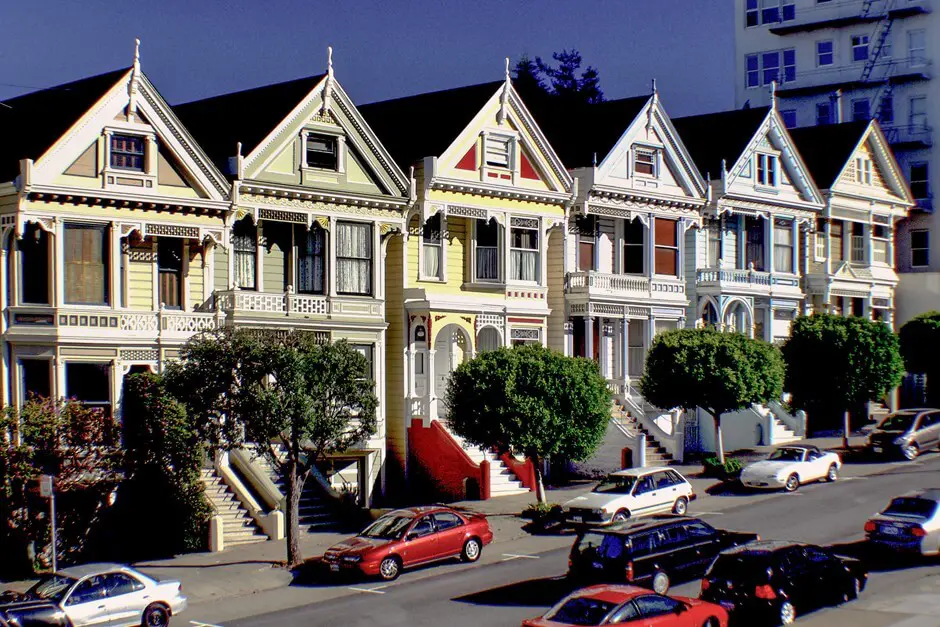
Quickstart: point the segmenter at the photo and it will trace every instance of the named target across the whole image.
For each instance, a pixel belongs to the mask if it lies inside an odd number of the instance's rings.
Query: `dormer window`
[[[657,152],[655,149],[635,147],[634,152],[634,171],[638,174],[655,177],[658,176],[657,169]]]
[[[778,157],[774,155],[757,154],[757,184],[762,186],[773,187],[777,186],[778,182]]]
[[[110,145],[110,167],[117,169],[144,172],[145,165],[144,160],[144,137],[125,135],[112,135]]]
[[[485,162],[487,166],[510,169],[512,165],[511,152],[513,139],[507,136],[493,135],[488,135],[485,140]]]
[[[306,137],[306,145],[305,150],[307,167],[321,168],[336,171],[338,168],[338,161],[337,138],[328,136],[311,134]]]
[[[861,184],[872,185],[872,162],[869,158],[860,157],[856,159],[856,182]]]

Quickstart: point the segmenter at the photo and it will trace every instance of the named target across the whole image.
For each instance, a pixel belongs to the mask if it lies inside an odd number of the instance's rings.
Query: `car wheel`
[[[852,577],[851,587],[843,596],[843,602],[847,602],[852,601],[858,598],[861,592],[862,587],[860,579],[856,577]]]
[[[780,607],[779,614],[779,621],[781,625],[785,625],[794,624],[796,617],[796,610],[792,603],[788,601],[784,601]]]
[[[793,472],[787,479],[784,488],[787,492],[794,492],[799,488],[800,484],[799,478],[797,474]]]
[[[676,501],[673,508],[673,513],[681,516],[686,514],[688,506],[688,501],[686,497],[679,497]]]
[[[142,623],[142,627],[166,627],[169,623],[169,610],[164,605],[154,603],[150,605],[144,610]]]
[[[918,457],[919,451],[916,444],[912,443],[906,445],[901,448],[901,452],[905,459],[909,461],[912,461]]]
[[[475,562],[480,558],[482,550],[481,542],[476,538],[470,538],[464,543],[461,555],[462,562]]]
[[[387,581],[395,580],[400,574],[402,565],[400,559],[394,556],[388,556],[381,561],[379,568],[379,575],[382,580]]]
[[[657,571],[652,580],[652,590],[658,594],[663,595],[668,591],[670,583],[669,576],[663,571]]]
[[[623,522],[629,519],[630,515],[626,510],[619,510],[612,516],[611,522],[616,523]]]
[[[829,468],[826,477],[827,481],[831,482],[835,482],[838,478],[838,470],[837,466],[834,462]]]
[[[715,617],[709,617],[705,622],[702,627],[720,627],[720,621]]]

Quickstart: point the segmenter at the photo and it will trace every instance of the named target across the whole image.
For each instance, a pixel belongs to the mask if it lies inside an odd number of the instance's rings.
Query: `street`
[[[570,537],[533,537],[488,548],[481,562],[472,566],[450,563],[409,571],[391,585],[368,581],[304,585],[191,608],[180,622],[231,627],[261,627],[339,624],[361,626],[407,625],[411,626],[518,625],[523,618],[538,615],[566,592],[561,578],[566,569]],[[809,484],[793,494],[707,496],[692,504],[690,515],[699,515],[717,527],[758,532],[764,539],[789,539],[832,546],[851,554],[863,537],[862,528],[868,517],[885,505],[891,497],[915,488],[940,485],[940,455],[930,454],[913,463],[884,464],[878,475],[851,476],[850,466],[836,484]],[[940,627],[940,564],[935,560],[927,565],[873,573],[860,600],[843,607],[823,610],[798,620],[801,624],[864,627]],[[672,587],[672,594],[698,596],[698,581]],[[710,511],[719,501],[723,507]]]

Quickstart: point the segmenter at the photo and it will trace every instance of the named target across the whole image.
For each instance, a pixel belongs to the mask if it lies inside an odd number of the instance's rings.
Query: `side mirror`
[[[680,602],[675,608],[674,611],[675,615],[680,615],[684,613],[688,610],[688,608],[685,604]]]
[[[409,532],[406,536],[406,541],[411,541],[419,537],[417,532]]]

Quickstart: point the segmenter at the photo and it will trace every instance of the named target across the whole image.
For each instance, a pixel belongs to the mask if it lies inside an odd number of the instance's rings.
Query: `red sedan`
[[[448,507],[419,507],[396,510],[382,516],[356,536],[330,547],[321,559],[332,573],[353,572],[369,576],[377,576],[386,581],[395,580],[404,569],[423,564],[457,557],[467,562],[475,562],[481,557],[482,547],[492,542],[493,534],[485,516],[457,511]]]
[[[616,585],[596,585],[576,591],[562,600],[542,617],[523,621],[522,627],[594,626],[620,624],[648,627],[727,627],[728,613],[720,606],[695,599],[660,595],[649,590],[632,586]]]

